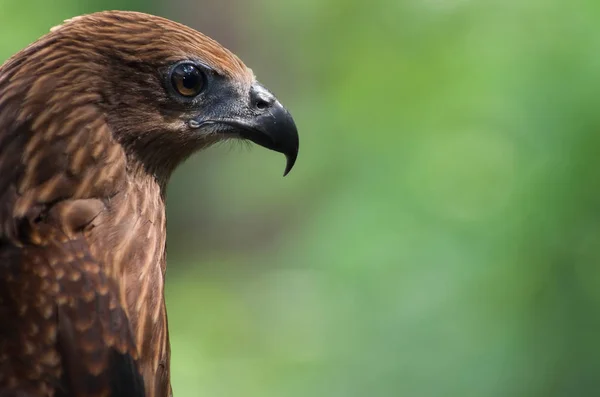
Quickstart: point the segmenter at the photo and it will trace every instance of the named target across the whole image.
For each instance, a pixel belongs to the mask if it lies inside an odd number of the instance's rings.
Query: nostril
[[[257,98],[255,106],[260,110],[262,110],[266,109],[270,106],[271,102],[259,97],[260,98]]]
[[[273,106],[277,99],[267,90],[259,84],[255,84],[251,87],[250,94],[250,102],[252,107],[257,110],[261,111],[265,111],[269,109]]]

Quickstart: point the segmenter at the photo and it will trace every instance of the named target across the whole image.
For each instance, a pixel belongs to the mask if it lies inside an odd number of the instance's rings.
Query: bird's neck
[[[155,389],[159,386],[168,385],[169,354],[167,322],[164,298],[164,283],[166,268],[166,227],[164,183],[144,171],[143,167],[129,166],[128,172],[129,177],[125,188],[109,201],[107,211],[106,224],[97,226],[94,231],[96,241],[110,241],[111,245],[106,252],[112,257],[108,259],[120,269],[122,292],[140,355],[141,370],[145,380],[152,383],[145,385],[149,396],[163,397],[167,394]]]

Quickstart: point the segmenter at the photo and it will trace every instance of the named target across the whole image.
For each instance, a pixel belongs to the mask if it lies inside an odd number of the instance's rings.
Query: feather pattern
[[[191,153],[234,135],[196,132],[186,122],[208,109],[221,115],[239,105],[241,110],[236,116],[263,123],[266,133],[259,141],[295,160],[298,148],[297,130],[288,112],[265,88],[256,89],[254,74],[234,54],[203,34],[181,24],[143,13],[112,11],[72,18],[9,59],[0,68],[0,397],[170,397],[170,349],[164,295],[166,264],[165,190],[171,171]],[[170,67],[181,60],[205,65],[216,85],[215,97],[193,105],[175,100],[164,82]]]
[[[170,395],[168,330],[163,293],[165,270],[165,225],[164,192],[167,176],[148,173],[144,164],[121,144],[129,139],[136,140],[174,121],[158,76],[173,60],[197,58],[224,75],[247,82],[254,78],[239,59],[211,39],[183,25],[162,18],[134,12],[106,12],[70,19],[7,61],[0,69],[0,325],[0,390],[18,390],[35,395],[109,395],[111,362],[121,360],[120,371],[141,373],[148,397]],[[138,135],[131,139],[115,129]],[[140,388],[133,383],[125,395]],[[179,157],[169,152],[168,159]],[[126,113],[134,107],[136,114]]]

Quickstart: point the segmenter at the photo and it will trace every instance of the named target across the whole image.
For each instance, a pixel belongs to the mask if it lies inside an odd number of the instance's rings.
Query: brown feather
[[[114,11],[72,18],[8,60],[0,69],[0,396],[134,396],[166,397],[171,395],[169,370],[170,352],[164,295],[166,223],[165,214],[165,187],[172,170],[193,152],[224,138],[216,136],[193,137],[182,132],[184,110],[173,104],[163,85],[165,71],[175,62],[186,59],[202,62],[246,94],[255,80],[253,74],[236,56],[200,32],[169,20],[140,13]]]

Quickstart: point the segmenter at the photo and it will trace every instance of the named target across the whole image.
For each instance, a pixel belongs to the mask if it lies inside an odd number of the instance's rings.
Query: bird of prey
[[[76,17],[66,21],[4,63],[0,68],[0,397],[92,397],[166,397],[172,395],[169,373],[170,351],[163,289],[165,274],[165,189],[172,171],[192,153],[226,139],[241,138],[286,155],[288,173],[296,161],[299,145],[297,129],[290,114],[269,90],[260,84],[240,59],[212,39],[182,24],[143,13],[112,11]]]

